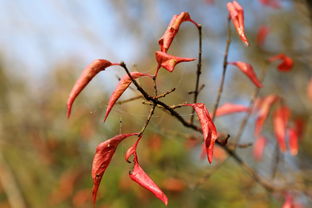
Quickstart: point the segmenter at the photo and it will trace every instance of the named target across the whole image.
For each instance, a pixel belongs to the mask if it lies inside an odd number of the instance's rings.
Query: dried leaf
[[[225,104],[219,107],[216,112],[216,116],[221,116],[230,114],[234,113],[243,112],[247,112],[249,111],[249,107],[248,107],[241,105],[234,104],[230,103],[225,103]]]
[[[103,175],[106,169],[110,163],[113,156],[120,142],[127,138],[131,136],[138,135],[138,133],[131,133],[129,134],[122,134],[118,135],[99,144],[96,149],[96,152],[93,159],[92,168],[93,189],[92,192],[93,203],[95,204],[96,200],[97,192]]]
[[[249,43],[245,34],[244,23],[244,11],[240,4],[238,2],[234,1],[232,2],[228,2],[227,4],[227,8],[229,12],[229,16],[240,38],[246,46],[249,46]]]
[[[136,150],[138,143],[142,137],[143,136],[139,137],[135,144],[129,148],[126,154],[125,158],[129,163],[129,158],[132,154],[134,157],[133,161],[134,165],[133,170],[129,172],[129,177],[134,181],[144,188],[150,191],[151,192],[158,198],[167,206],[168,202],[168,198],[154,182],[144,171],[139,164],[137,155]]]
[[[190,21],[191,22],[198,27],[199,27],[199,24],[192,20],[188,12],[182,12],[178,15],[174,15],[170,22],[170,23],[162,37],[160,38],[158,42],[160,46],[160,50],[163,52],[167,52],[174,38],[178,32],[181,24],[186,21]]]
[[[186,58],[174,56],[168,54],[164,52],[158,51],[156,51],[155,55],[158,63],[158,67],[156,72],[156,76],[157,75],[159,68],[162,67],[168,71],[171,72],[173,71],[176,65],[182,62],[188,62],[196,60],[195,58]]]
[[[211,163],[213,158],[213,150],[215,142],[218,137],[218,134],[215,126],[206,107],[203,103],[196,103],[194,104],[185,104],[185,106],[191,106],[194,108],[197,115],[199,119],[201,125],[204,138],[204,143],[207,156],[209,163]]]
[[[282,62],[278,65],[278,69],[281,71],[290,71],[292,68],[294,64],[292,59],[284,54],[279,54],[277,55],[272,57],[268,59],[268,60],[272,62],[276,60],[280,60]]]
[[[290,113],[289,109],[285,106],[280,106],[282,107],[277,108],[273,115],[274,131],[275,135],[281,151],[284,152],[286,151],[286,133],[287,125],[290,114]]]
[[[275,95],[271,95],[267,96],[262,99],[261,106],[259,107],[258,114],[256,119],[255,128],[255,135],[258,136],[259,136],[261,131],[262,131],[263,125],[268,116],[269,113],[272,105],[279,100],[279,97]]]
[[[101,71],[105,70],[108,67],[114,65],[118,65],[120,64],[112,63],[104,59],[98,59],[94,61],[84,69],[78,80],[76,82],[70,93],[69,97],[67,101],[67,116],[69,119],[71,112],[72,106],[76,98],[80,93],[93,78],[94,77]]]
[[[244,62],[238,61],[234,62],[230,62],[227,64],[233,65],[237,67],[247,76],[248,76],[251,81],[258,87],[260,88],[263,87],[262,83],[259,81],[254,71],[252,66],[249,64]]]
[[[255,159],[255,160],[260,161],[263,157],[264,150],[267,144],[267,140],[264,136],[260,135],[261,136],[257,137],[253,147],[253,155]]]
[[[106,120],[108,116],[114,105],[119,98],[129,86],[132,82],[131,78],[126,74],[124,77],[122,77],[113,93],[112,94],[109,101],[106,111],[104,121]],[[152,77],[152,75],[144,73],[136,72],[131,72],[130,74],[133,79],[136,79],[143,76],[147,76]]]

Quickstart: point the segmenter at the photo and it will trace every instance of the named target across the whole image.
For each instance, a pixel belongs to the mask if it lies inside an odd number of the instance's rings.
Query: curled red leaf
[[[278,60],[282,61],[281,62],[278,66],[278,69],[281,71],[290,71],[292,68],[294,64],[292,59],[284,54],[279,54],[277,55],[272,57],[268,59],[268,60],[272,62]]]
[[[234,62],[230,62],[227,64],[233,65],[235,66],[243,72],[256,86],[260,88],[263,87],[262,83],[259,81],[254,71],[252,66],[249,64],[244,62],[238,61]]]
[[[182,12],[178,15],[174,15],[170,22],[170,23],[162,37],[160,38],[158,42],[160,46],[160,50],[163,52],[167,52],[174,38],[178,32],[181,24],[186,21],[188,21],[192,22],[195,26],[199,27],[199,24],[192,20],[188,12]]]
[[[234,113],[243,112],[247,112],[249,111],[249,107],[248,107],[241,105],[234,104],[230,103],[225,103],[225,104],[219,107],[218,108],[216,112],[216,116],[221,116],[230,114]]]
[[[92,166],[92,171],[93,187],[92,194],[93,202],[95,205],[97,193],[103,174],[110,163],[113,156],[120,142],[128,137],[136,135],[138,135],[138,133],[132,133],[128,134],[121,134],[116,136],[101,143],[97,146],[95,155],[94,156]]]
[[[157,50],[155,54],[158,64],[158,68],[156,74],[157,75],[159,68],[162,67],[168,71],[171,72],[173,71],[176,65],[182,62],[188,62],[196,60],[196,58],[188,58],[173,56],[168,54],[164,52],[158,51]]]
[[[94,77],[101,71],[105,70],[108,67],[114,65],[118,65],[120,64],[112,63],[104,59],[98,59],[94,61],[84,69],[78,80],[76,82],[70,93],[69,97],[67,101],[67,117],[69,118],[70,116],[73,103],[74,102],[76,98],[80,93],[93,78]]]
[[[133,161],[134,165],[133,170],[129,172],[129,177],[134,181],[144,188],[150,191],[151,192],[158,198],[167,206],[168,202],[168,198],[167,197],[162,191],[154,182],[144,171],[139,164],[137,155],[136,150],[138,143],[142,137],[143,136],[139,137],[135,144],[130,147],[127,152],[125,157],[126,161],[130,162],[129,161],[130,156],[133,155],[134,157]]]
[[[280,2],[280,0],[259,0],[262,4],[268,7],[270,7],[276,9],[280,8],[281,7]]]
[[[268,116],[268,115],[270,111],[272,104],[279,100],[279,97],[275,95],[270,95],[265,97],[264,97],[261,102],[261,105],[259,106],[258,113],[256,120],[255,127],[255,135],[258,136],[259,136],[261,131],[262,131],[263,125]]]
[[[116,102],[119,98],[129,86],[132,82],[131,78],[126,74],[124,77],[122,77],[113,93],[112,94],[109,101],[106,111],[104,121],[106,120],[111,110]],[[134,79],[136,79],[143,76],[147,76],[152,77],[152,75],[144,73],[136,72],[131,72],[131,77]]]
[[[199,119],[201,125],[204,138],[204,141],[205,149],[209,163],[212,163],[213,155],[213,150],[216,139],[217,141],[218,135],[217,130],[214,124],[206,107],[203,103],[197,103],[193,104],[185,104],[185,106],[190,106],[194,108],[197,115]]]
[[[290,113],[289,109],[285,106],[280,106],[282,107],[277,108],[273,115],[274,131],[275,135],[281,151],[284,152],[286,151],[286,133],[287,125],[290,114]]]
[[[259,161],[262,159],[264,151],[265,148],[267,143],[267,139],[263,136],[258,136],[256,140],[253,147],[253,155],[256,160]]]
[[[256,38],[256,42],[258,46],[263,46],[264,43],[269,32],[269,30],[267,26],[263,26],[259,27]]]
[[[229,12],[229,16],[240,38],[246,46],[249,46],[249,43],[245,34],[244,21],[244,10],[241,6],[237,1],[232,1],[234,2],[228,2],[227,4],[227,8]]]

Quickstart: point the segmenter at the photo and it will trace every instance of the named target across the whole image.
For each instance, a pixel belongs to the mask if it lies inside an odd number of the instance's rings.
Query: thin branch
[[[157,99],[162,98],[175,91],[177,89],[173,88],[172,89],[164,93],[154,97],[154,99]]]
[[[225,78],[227,68],[228,64],[227,62],[228,58],[229,50],[231,42],[231,31],[230,18],[228,18],[227,35],[226,47],[225,50],[223,64],[223,70],[220,84],[219,86],[217,98],[215,103],[212,116],[212,120],[214,121],[216,113],[216,111],[219,105],[221,98],[221,97],[223,90]]]
[[[243,119],[242,120],[237,134],[235,138],[234,136],[233,142],[235,143],[239,143],[240,140],[247,124],[249,119],[251,115],[253,110],[254,110],[254,105],[255,101],[258,96],[260,92],[261,88],[256,87],[254,93],[251,98],[250,101],[247,113]],[[261,83],[263,83],[266,75],[267,69],[266,67],[264,70],[263,68],[261,75],[260,74],[260,79]]]
[[[139,98],[143,98],[143,96],[141,95],[140,95],[133,97],[122,101],[118,101],[117,104],[122,104],[136,100],[141,99]]]
[[[196,81],[194,95],[193,103],[197,103],[198,96],[199,92],[199,85],[201,72],[202,60],[202,26],[200,25],[196,28],[198,28],[199,38],[199,44],[198,55],[198,59],[196,75]],[[194,121],[194,116],[195,110],[196,109],[192,108],[192,114],[190,119],[190,123],[193,123]]]
[[[184,120],[182,116],[169,106],[166,104],[152,97],[134,80],[126,66],[124,62],[123,62],[119,65],[124,68],[128,75],[131,79],[134,84],[137,88],[142,94],[146,100],[153,102],[155,105],[159,105],[163,107],[168,111],[170,112],[172,116],[178,119],[185,127],[190,128],[201,133],[202,133],[202,130],[198,127]],[[276,187],[264,180],[250,167],[232,150],[226,146],[224,146],[217,141],[215,142],[224,149],[237,163],[251,175],[254,180],[268,191],[270,192],[283,190],[282,188]]]
[[[144,132],[150,121],[154,113],[156,106],[156,104],[153,104],[153,105],[148,116],[145,124],[141,130],[139,134],[140,137]]]

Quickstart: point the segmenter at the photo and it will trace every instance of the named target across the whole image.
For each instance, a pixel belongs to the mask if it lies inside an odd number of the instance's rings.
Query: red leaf
[[[158,51],[156,51],[155,55],[158,63],[158,68],[156,74],[157,75],[159,68],[162,67],[166,69],[167,71],[172,72],[177,64],[181,63],[182,62],[188,62],[196,60],[195,58],[186,58],[174,56],[168,54],[164,52]]]
[[[178,15],[174,15],[170,22],[170,23],[162,37],[160,38],[158,42],[160,46],[160,50],[163,52],[167,52],[174,38],[178,32],[179,30],[180,25],[185,21],[189,21],[191,22],[198,27],[199,27],[199,24],[192,20],[188,12],[182,12]]]
[[[108,67],[114,65],[120,65],[118,64],[109,62],[109,61],[102,59],[98,59],[94,61],[84,69],[78,80],[76,82],[70,93],[69,97],[67,101],[67,117],[69,118],[70,116],[73,103],[76,98],[80,93],[93,78],[95,76],[101,71],[105,70]]]
[[[196,113],[199,119],[201,125],[204,138],[204,142],[206,150],[206,152],[209,163],[211,163],[213,158],[213,150],[215,142],[218,137],[217,131],[215,126],[212,120],[206,107],[203,103],[196,103],[194,104],[185,104],[185,106],[192,106],[195,110]]]
[[[144,188],[150,191],[151,192],[158,198],[167,206],[168,202],[168,198],[154,182],[144,171],[139,164],[137,155],[136,150],[138,143],[142,137],[143,136],[139,137],[135,144],[128,149],[126,154],[125,159],[129,162],[128,158],[132,155],[134,156],[133,162],[134,160],[134,166],[133,170],[129,172],[129,177],[134,181]]]
[[[286,194],[285,199],[285,201],[282,207],[283,208],[295,208],[298,206],[295,206],[293,196],[289,194]]]
[[[168,198],[154,182],[144,171],[139,164],[137,160],[138,159],[134,159],[134,167],[132,171],[130,172],[129,173],[129,177],[134,181],[144,188],[150,191],[158,198],[167,206],[168,202]]]
[[[310,100],[312,103],[312,78],[311,78],[307,86],[307,96]]]
[[[256,86],[260,88],[263,87],[262,83],[259,81],[254,71],[252,66],[249,64],[244,62],[238,61],[234,62],[230,62],[227,64],[233,65],[239,68],[245,75],[249,77],[249,78]]]
[[[298,133],[295,128],[290,128],[289,130],[288,128],[288,133],[289,143],[290,153],[293,155],[297,155],[298,151]]]
[[[253,147],[253,155],[255,159],[259,161],[260,160],[262,159],[264,150],[267,143],[267,139],[263,136],[258,136],[256,140]]]
[[[286,141],[285,143],[286,137],[286,133],[287,125],[290,114],[290,113],[289,109],[285,106],[280,106],[282,107],[277,108],[273,116],[274,130],[275,135],[281,151],[284,152],[286,151]]]
[[[299,118],[295,120],[295,128],[299,139],[301,138],[304,132],[305,124],[303,120]]]
[[[279,0],[259,0],[263,5],[276,9],[277,9],[281,7],[280,2]]]
[[[261,105],[259,108],[257,117],[255,127],[255,135],[258,136],[259,136],[263,126],[265,120],[267,119],[270,109],[273,104],[274,103],[279,100],[278,96],[274,95],[270,95],[262,99],[261,104]]]
[[[229,16],[236,30],[240,37],[240,38],[246,46],[249,46],[249,43],[245,34],[244,23],[244,11],[242,7],[240,6],[238,2],[234,1],[232,2],[227,3],[227,8],[229,12]]]
[[[105,116],[104,121],[106,120],[111,110],[116,102],[119,98],[129,86],[132,82],[131,78],[126,74],[124,77],[122,77],[116,88],[112,94],[111,96],[107,107]],[[136,79],[143,76],[147,76],[152,77],[152,75],[144,73],[136,72],[131,72],[131,77],[134,79]]]
[[[96,152],[93,159],[92,168],[93,189],[92,192],[93,202],[95,205],[97,192],[103,175],[106,169],[110,163],[113,156],[115,152],[117,147],[121,141],[131,136],[138,135],[138,133],[131,133],[129,134],[121,134],[114,137],[99,144],[96,149]]]
[[[256,41],[256,42],[258,46],[263,46],[264,43],[268,34],[269,30],[267,26],[263,26],[259,27],[257,34]]]
[[[282,62],[278,65],[278,69],[281,71],[288,71],[292,69],[293,65],[293,60],[289,57],[284,54],[279,54],[277,55],[270,58],[269,57],[269,61],[271,61],[271,62],[276,60],[280,60]]]
[[[216,112],[216,116],[221,116],[234,113],[241,112],[248,112],[249,110],[249,108],[245,106],[241,105],[234,104],[230,103],[227,103],[223,105],[218,108]]]

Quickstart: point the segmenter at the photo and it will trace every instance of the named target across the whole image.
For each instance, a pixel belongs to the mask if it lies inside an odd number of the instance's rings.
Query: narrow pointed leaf
[[[185,106],[190,106],[194,108],[197,115],[199,119],[201,125],[204,138],[204,143],[206,151],[207,156],[209,163],[212,163],[213,155],[213,150],[216,139],[217,141],[218,135],[218,134],[215,126],[206,107],[203,103],[196,103],[194,104],[185,104]]]
[[[132,82],[131,78],[127,75],[123,76],[125,77],[122,77],[113,93],[112,94],[109,101],[106,111],[104,121],[106,120],[108,116],[114,105],[119,98],[129,86]],[[136,79],[143,76],[147,76],[152,77],[152,75],[144,73],[136,72],[131,72],[131,77],[134,79]]]
[[[178,15],[174,15],[170,22],[170,23],[162,37],[160,38],[158,42],[160,46],[160,50],[163,52],[167,52],[174,38],[178,32],[181,24],[186,21],[190,21],[191,22],[198,27],[199,27],[199,24],[192,20],[188,12],[182,12]]]
[[[106,60],[102,59],[98,59],[94,61],[84,69],[78,80],[76,82],[70,93],[69,97],[67,101],[67,116],[69,119],[71,112],[72,106],[76,98],[80,93],[87,85],[99,72],[104,70],[108,67],[113,65],[117,65],[119,64],[114,64]]]
[[[238,2],[234,1],[232,2],[228,2],[227,4],[227,8],[229,12],[229,16],[239,36],[243,43],[247,46],[249,46],[249,43],[245,34],[244,21],[244,11],[240,4]]]
[[[103,175],[105,171],[110,163],[113,156],[117,148],[117,147],[121,141],[131,136],[138,135],[138,133],[131,133],[129,134],[121,134],[114,137],[101,143],[97,146],[95,155],[94,156],[92,166],[92,170],[93,188],[92,193],[93,203],[95,204],[96,200],[97,192]]]
[[[275,136],[279,145],[281,151],[284,152],[286,151],[286,133],[287,125],[290,114],[290,113],[289,109],[285,106],[282,106],[275,110],[273,117],[274,129]]]
[[[168,198],[167,197],[162,191],[154,182],[144,171],[139,164],[136,150],[138,144],[142,137],[142,136],[138,138],[138,139],[128,150],[125,157],[126,161],[130,162],[129,161],[130,156],[133,155],[134,157],[133,161],[134,165],[133,170],[129,172],[129,177],[134,181],[144,188],[150,191],[151,192],[158,198],[167,206],[168,202]]]
[[[218,108],[216,112],[216,116],[221,116],[230,114],[234,113],[243,112],[247,112],[249,111],[249,107],[248,107],[241,105],[234,104],[230,103],[227,103],[223,105]]]
[[[274,61],[279,60],[281,62],[278,66],[278,70],[283,71],[290,71],[293,67],[294,64],[292,59],[284,54],[279,54],[277,55],[270,58],[269,57],[269,61],[273,62]]]
[[[230,62],[227,64],[233,65],[235,66],[243,72],[256,86],[260,88],[263,87],[262,83],[260,82],[255,73],[252,66],[249,64],[244,62],[238,61],[234,62]]]
[[[177,64],[181,63],[182,62],[188,62],[196,60],[196,58],[186,58],[174,56],[168,54],[164,52],[158,51],[155,54],[157,62],[158,62],[159,67],[162,67],[166,69],[167,71],[172,72]]]
[[[261,104],[260,108],[259,106],[258,114],[256,119],[255,128],[255,135],[258,136],[259,136],[262,130],[264,123],[267,118],[270,111],[272,105],[279,100],[278,96],[274,95],[270,95],[262,99]]]

